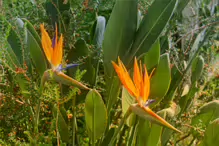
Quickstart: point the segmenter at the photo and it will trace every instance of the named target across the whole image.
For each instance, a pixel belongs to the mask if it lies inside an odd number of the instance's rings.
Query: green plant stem
[[[72,126],[72,130],[73,128],[72,133],[72,145],[75,146],[75,136],[76,136],[75,134],[76,130],[75,129],[76,125],[75,127],[76,121],[76,116],[75,103],[76,105],[75,97],[73,97],[72,105],[73,107],[72,106],[73,113]]]
[[[35,134],[38,134],[39,130],[38,132],[39,119],[40,109],[40,105],[41,103],[39,98],[38,101],[36,109],[35,119],[33,120],[35,120],[34,131]]]
[[[114,143],[117,137],[117,136],[121,130],[121,129],[123,126],[126,120],[131,113],[131,109],[129,108],[122,119],[121,119],[119,127],[117,128],[109,144],[109,146],[113,146]]]
[[[59,113],[58,109],[59,111],[59,106],[57,102],[57,110],[56,123],[56,129],[57,141],[57,145],[60,146],[59,140],[59,136],[58,123],[58,115]]]
[[[36,107],[36,111],[34,115],[34,113],[32,113],[34,117],[34,134],[36,134],[37,135],[39,131],[38,130],[39,120],[40,108],[41,102],[40,97],[37,102],[38,102]],[[41,82],[39,90],[38,89],[39,96],[42,96],[43,89],[45,80],[44,77],[44,75],[41,79]],[[32,109],[31,111],[33,112]]]
[[[125,134],[125,133],[128,128],[128,126],[124,125],[124,128],[123,128],[119,138],[118,145],[122,145],[123,143],[123,137]]]

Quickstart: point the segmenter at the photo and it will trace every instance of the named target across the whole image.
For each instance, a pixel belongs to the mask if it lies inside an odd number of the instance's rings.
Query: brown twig
[[[185,139],[190,136],[190,132],[189,134],[185,135],[176,141],[176,144],[181,141]]]

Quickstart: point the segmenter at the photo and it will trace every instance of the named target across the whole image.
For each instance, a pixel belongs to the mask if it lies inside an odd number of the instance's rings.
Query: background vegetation
[[[214,0],[129,0],[125,2],[121,0],[36,0],[2,0],[0,4],[0,145],[102,145],[135,145],[139,146],[148,145],[152,146],[159,145],[193,145],[216,146],[219,141],[219,59],[218,55],[219,49],[219,2]],[[120,82],[113,70],[111,61],[116,61],[119,55],[126,67],[131,71],[134,56],[146,64],[150,73],[153,68],[157,68],[151,82],[152,86],[150,98],[157,99],[150,107],[184,134],[177,133],[162,126],[157,125],[147,119],[131,114],[127,120],[123,117],[130,103],[130,96],[124,88],[120,89]],[[82,82],[93,90],[81,90],[51,81],[46,82],[42,93],[39,85],[43,74],[48,68],[48,63],[43,52],[40,40],[40,26],[43,22],[50,36],[54,35],[55,25],[57,23],[59,30],[64,36],[64,55],[63,64],[74,63],[80,64],[79,67],[68,69],[65,73],[75,79]]]

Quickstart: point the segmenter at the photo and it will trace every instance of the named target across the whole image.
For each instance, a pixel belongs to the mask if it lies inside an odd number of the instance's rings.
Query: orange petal
[[[40,25],[41,33],[41,40],[43,49],[46,56],[49,62],[51,62],[53,52],[52,43],[50,38],[48,34],[44,28],[44,24],[42,24]]]
[[[153,117],[163,125],[180,133],[183,133],[174,127],[161,117],[155,113],[149,108],[147,107],[143,107],[144,111],[146,112]]]
[[[142,73],[140,71],[137,61],[137,60],[135,57],[134,64],[134,71],[133,78],[135,86],[137,90],[137,92],[139,92],[141,88],[142,77]]]
[[[148,74],[145,64],[144,67],[144,72],[143,85],[141,89],[141,96],[143,100],[144,103],[147,101],[150,93],[150,79],[148,75]]]
[[[62,51],[63,45],[63,37],[62,34],[57,44],[55,44],[55,47],[53,52],[52,61],[52,65],[55,67],[59,66],[61,63],[62,59],[62,55],[63,49]],[[57,35],[56,36],[57,38]]]
[[[136,93],[136,89],[126,69],[124,65],[120,60],[118,57],[118,64],[120,65],[118,65],[114,62],[112,62],[114,68],[117,74],[120,79],[120,80],[124,86],[128,91],[130,94],[136,97],[138,96],[137,91]]]

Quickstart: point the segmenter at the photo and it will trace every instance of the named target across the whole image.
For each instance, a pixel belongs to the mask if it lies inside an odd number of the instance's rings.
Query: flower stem
[[[73,101],[71,102],[73,102],[72,106],[73,105],[72,109],[73,111],[72,127],[72,145],[75,146],[75,139],[76,133],[75,135],[76,129],[75,131],[76,127],[76,124],[75,126],[76,122],[76,113],[75,104],[76,100],[75,102],[75,97],[73,97]]]
[[[126,120],[131,113],[131,109],[129,108],[122,119],[121,120],[119,127],[117,128],[109,144],[109,146],[113,146],[114,143],[117,137],[117,136],[121,130],[121,129],[123,126]]]

